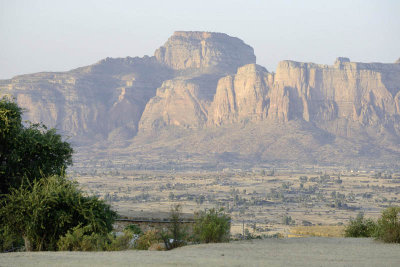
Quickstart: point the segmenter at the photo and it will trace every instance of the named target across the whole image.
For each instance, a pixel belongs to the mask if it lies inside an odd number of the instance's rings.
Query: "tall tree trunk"
[[[25,245],[25,250],[28,251],[33,251],[33,248],[31,242],[27,236],[23,236],[24,241]]]

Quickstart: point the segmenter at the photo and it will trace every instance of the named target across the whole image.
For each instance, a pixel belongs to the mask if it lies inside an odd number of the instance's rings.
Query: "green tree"
[[[93,233],[105,235],[111,231],[113,222],[116,217],[116,213],[110,209],[110,206],[93,196],[85,196],[78,188],[76,183],[69,181],[62,177],[56,176],[42,179],[33,181],[29,186],[22,185],[18,189],[13,189],[1,200],[0,217],[7,219],[3,221],[3,227],[8,229],[13,233],[22,236],[25,241],[25,246],[26,250],[55,250],[57,247],[57,241],[71,229],[78,226],[83,227],[89,236]]]
[[[182,209],[181,205],[178,204],[171,207],[170,214],[170,223],[168,227],[168,231],[163,231],[165,230],[160,231],[160,236],[163,241],[164,241],[166,248],[167,249],[171,249],[179,247],[185,245],[186,241],[185,240],[187,236],[187,230],[182,221],[183,221],[182,214]],[[172,242],[170,242],[170,239],[172,239]]]
[[[206,243],[214,243],[226,241],[229,241],[230,231],[230,227],[231,225],[229,216],[223,212],[223,209],[218,209],[220,210],[214,208],[196,213],[195,219],[194,232],[198,241]]]
[[[13,186],[15,188],[20,186],[24,180],[32,181],[39,178],[54,175],[64,175],[67,166],[72,164],[72,155],[73,151],[69,144],[63,141],[60,135],[56,133],[55,129],[48,130],[44,125],[34,124],[26,126],[22,123],[22,109],[14,102],[5,97],[0,100],[0,194],[7,194]]]
[[[376,238],[385,242],[394,243],[400,243],[400,207],[389,207],[383,211],[381,217],[378,219],[377,224],[377,231]]]
[[[350,224],[346,227],[345,232],[345,236],[348,237],[370,237],[374,236],[376,229],[376,224],[372,219],[368,219],[364,218],[364,213],[360,212],[355,219],[350,219]]]

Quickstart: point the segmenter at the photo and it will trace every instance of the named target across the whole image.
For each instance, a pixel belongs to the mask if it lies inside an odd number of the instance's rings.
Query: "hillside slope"
[[[0,80],[0,93],[14,96],[19,104],[27,110],[24,118],[57,128],[72,141],[78,152],[77,158],[81,159],[85,156],[102,161],[111,161],[111,166],[116,157],[121,165],[134,164],[149,166],[159,163],[164,166],[186,164],[190,166],[200,165],[216,167],[234,165],[240,161],[250,166],[270,163],[283,164],[302,164],[356,166],[397,165],[400,158],[400,62],[389,64],[352,62],[347,58],[338,58],[333,65],[323,65],[290,61],[280,61],[275,74],[256,64],[254,50],[240,39],[220,33],[198,32],[176,32],[151,57],[106,59],[92,65],[61,73],[40,73],[17,76],[9,80]]]

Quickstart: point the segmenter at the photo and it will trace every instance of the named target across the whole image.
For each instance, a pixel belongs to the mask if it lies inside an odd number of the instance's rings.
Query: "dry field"
[[[234,242],[222,244],[209,244],[188,246],[168,251],[139,251],[105,252],[56,252],[16,253],[0,254],[0,266],[123,266],[305,266],[309,267],[316,266],[388,266],[399,266],[400,260],[400,244],[384,244],[368,239],[338,238],[294,238],[272,239]]]
[[[222,207],[232,216],[232,234],[240,233],[269,236],[279,232],[285,236],[290,235],[293,227],[315,225],[342,225],[347,224],[350,217],[355,217],[361,210],[368,217],[377,218],[382,209],[390,205],[400,205],[400,175],[395,173],[391,174],[372,172],[357,173],[349,172],[310,172],[306,173],[280,170],[276,171],[238,172],[134,172],[82,173],[70,173],[71,178],[79,182],[83,189],[90,193],[105,199],[117,210],[123,215],[144,217],[150,214],[164,213],[169,211],[172,205],[181,204],[185,213],[190,213],[210,207]],[[337,235],[329,232],[326,236]]]

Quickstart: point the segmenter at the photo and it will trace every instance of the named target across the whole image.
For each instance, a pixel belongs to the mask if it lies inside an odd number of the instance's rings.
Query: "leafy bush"
[[[66,235],[61,237],[57,242],[57,246],[59,250],[75,251],[100,251],[105,250],[109,241],[108,236],[103,234],[89,233],[89,231],[84,227],[78,226],[73,228],[72,230],[68,231]]]
[[[148,230],[136,240],[135,247],[136,249],[143,250],[148,250],[151,245],[158,243],[162,240],[160,240],[160,235],[159,231],[155,230]]]
[[[141,229],[138,225],[134,224],[130,224],[125,227],[124,231],[127,231],[133,234],[139,235],[143,234],[142,230]]]
[[[223,209],[217,210],[214,208],[207,210],[196,213],[195,220],[194,231],[197,241],[207,243],[215,243],[220,242],[229,241],[230,233],[230,217],[223,212]]]
[[[381,217],[378,219],[377,226],[376,238],[385,242],[394,243],[400,243],[400,207],[389,207],[383,211]]]
[[[0,230],[0,252],[15,251],[23,247],[24,243],[22,237],[10,231],[8,227],[1,227]]]
[[[57,247],[57,242],[59,238],[67,233],[71,229],[78,226],[85,227],[85,233],[105,235],[111,231],[116,214],[104,201],[100,200],[96,197],[91,197],[85,196],[78,188],[76,183],[69,181],[62,177],[54,176],[35,181],[29,185],[14,189],[0,201],[0,217],[8,219],[2,222],[3,227],[8,227],[10,232],[23,237],[25,241],[25,246],[26,250],[55,250]]]
[[[71,230],[64,236],[60,238],[57,244],[59,250],[68,251],[116,251],[128,249],[130,246],[130,242],[132,238],[133,234],[128,232],[124,232],[124,234],[120,236],[116,236],[111,234],[97,233],[92,233],[85,227],[77,226]]]
[[[371,219],[365,219],[363,213],[359,213],[355,219],[350,219],[350,224],[346,227],[345,232],[345,237],[370,237],[374,236],[377,226],[375,222]]]

